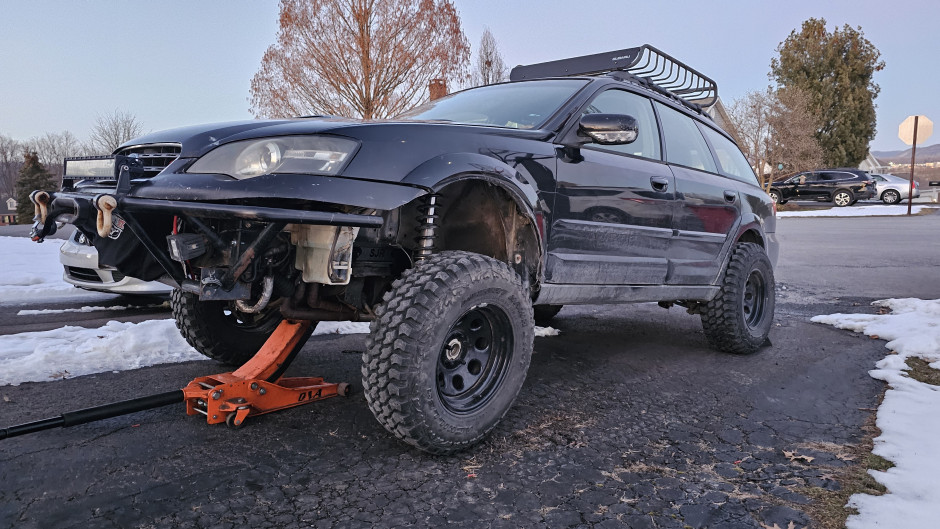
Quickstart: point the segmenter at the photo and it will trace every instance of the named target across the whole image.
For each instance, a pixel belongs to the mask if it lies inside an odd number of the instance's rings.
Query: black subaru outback
[[[718,350],[748,355],[766,343],[774,312],[775,219],[773,205],[733,140],[705,112],[718,96],[712,80],[648,45],[626,50],[514,68],[510,82],[458,92],[388,121],[363,121],[325,117],[216,124],[155,133],[130,141],[109,157],[68,160],[65,189],[55,193],[33,193],[42,214],[33,231],[39,241],[61,220],[71,222],[97,246],[100,261],[130,276],[172,284],[173,315],[183,336],[203,355],[238,366],[252,357],[281,321],[372,321],[362,364],[362,383],[368,405],[382,425],[408,443],[434,453],[453,453],[482,439],[506,413],[523,384],[533,348],[534,322],[548,321],[565,304],[610,304],[648,302],[681,306],[700,316],[708,343]]]
[[[875,181],[867,172],[857,169],[845,168],[802,172],[779,182],[774,182],[769,192],[771,197],[776,203],[784,204],[790,200],[805,200],[828,201],[839,207],[849,206],[860,200],[866,200],[875,197]]]

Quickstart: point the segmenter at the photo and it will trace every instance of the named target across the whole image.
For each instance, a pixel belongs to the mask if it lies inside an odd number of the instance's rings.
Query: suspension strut
[[[432,194],[426,195],[424,203],[418,206],[419,216],[415,218],[419,223],[418,231],[419,235],[414,239],[417,244],[415,255],[415,261],[422,261],[432,255],[435,248],[434,244],[436,239],[435,233],[438,227],[436,222],[440,215],[436,212],[441,205],[438,201],[441,195],[433,192]]]

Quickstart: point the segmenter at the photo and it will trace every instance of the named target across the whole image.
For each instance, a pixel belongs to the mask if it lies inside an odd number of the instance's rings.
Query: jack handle
[[[68,427],[136,412],[183,402],[184,398],[182,390],[172,391],[108,404],[65,413],[59,416],[0,429],[0,440],[12,437],[59,427]]]

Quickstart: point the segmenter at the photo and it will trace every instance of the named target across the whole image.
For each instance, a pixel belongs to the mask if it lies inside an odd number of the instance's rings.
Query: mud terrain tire
[[[367,402],[377,420],[389,431],[407,443],[434,454],[455,453],[478,442],[491,431],[511,407],[525,379],[533,348],[534,325],[531,301],[518,275],[504,263],[475,253],[453,251],[435,254],[407,271],[394,283],[377,310],[363,356],[362,381]]]
[[[705,305],[701,318],[705,335],[709,344],[713,349],[734,354],[752,354],[766,342],[773,320],[775,304],[775,285],[772,266],[763,248],[755,243],[737,243],[734,247],[727,267],[722,277],[720,293]]]
[[[260,348],[281,322],[282,318],[277,304],[273,303],[257,315],[243,315],[235,311],[232,302],[218,301],[200,301],[197,295],[176,289],[171,294],[170,299],[173,317],[179,330],[188,343],[203,355],[223,363],[235,366],[240,366],[249,360]],[[307,340],[302,340],[301,345]]]

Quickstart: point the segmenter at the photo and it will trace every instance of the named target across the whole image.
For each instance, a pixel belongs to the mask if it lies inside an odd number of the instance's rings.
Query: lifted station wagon
[[[664,306],[679,305],[700,316],[710,347],[735,354],[750,354],[766,343],[774,312],[774,265],[777,254],[774,207],[736,143],[705,112],[718,98],[714,81],[648,45],[635,48],[514,68],[510,82],[470,89],[439,99],[389,121],[366,121],[328,117],[235,122],[183,128],[149,134],[123,145],[110,157],[68,159],[64,190],[33,194],[40,212],[32,238],[40,240],[55,228],[55,220],[71,222],[96,246],[100,261],[125,275],[172,285],[172,313],[182,334],[201,354],[237,366],[253,357],[281,321],[371,321],[360,379],[369,408],[388,431],[410,444],[433,453],[452,453],[480,441],[507,412],[524,382],[532,353],[535,322],[548,322],[563,305],[657,302]]]

